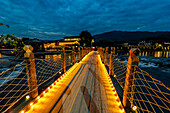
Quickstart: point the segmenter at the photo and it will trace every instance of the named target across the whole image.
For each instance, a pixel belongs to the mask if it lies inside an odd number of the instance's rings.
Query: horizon
[[[0,23],[8,24],[11,28],[7,28],[4,26],[0,26],[0,33],[5,35],[10,34],[14,34],[14,36],[22,38],[23,37],[27,37],[32,39],[35,38],[42,40],[57,40],[62,39],[67,36],[79,36],[81,31],[88,30],[92,35],[92,36],[109,32],[116,31],[122,31],[133,32],[137,31],[144,32],[148,31],[149,32],[170,32],[170,14],[169,16],[170,8],[170,1],[168,0],[160,1],[162,0],[147,1],[149,0],[138,1],[130,0],[126,0],[122,2],[118,0],[112,1],[107,1],[101,0],[99,1],[95,0],[93,1],[89,0],[83,1],[85,0],[72,0],[68,1],[58,0],[59,1],[51,0],[39,0],[35,1],[33,0],[25,1],[21,0],[15,1],[10,0],[6,1],[1,1],[0,8],[1,9],[0,14],[1,15],[0,19]]]

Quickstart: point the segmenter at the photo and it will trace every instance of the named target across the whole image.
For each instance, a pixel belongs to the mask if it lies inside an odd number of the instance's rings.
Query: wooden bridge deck
[[[116,90],[115,92],[113,91],[109,82],[108,75],[106,69],[102,63],[100,59],[100,57],[97,52],[91,52],[79,63],[75,64],[65,76],[52,88],[39,99],[37,103],[33,104],[27,112],[30,113],[71,113],[103,113],[113,113],[124,112],[124,110],[122,106],[119,98],[117,95]]]

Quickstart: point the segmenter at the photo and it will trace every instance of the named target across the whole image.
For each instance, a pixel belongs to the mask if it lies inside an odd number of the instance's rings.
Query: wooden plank
[[[38,104],[39,105],[38,110],[34,110],[30,109],[29,112],[34,112],[34,113],[39,112],[48,113],[46,112],[59,113],[90,113],[95,113],[93,112],[100,113],[113,113],[124,112],[122,108],[122,104],[117,100],[121,100],[114,95],[118,94],[112,90],[111,85],[108,78],[109,77],[107,72],[106,69],[102,63],[100,58],[97,52],[92,52],[84,59],[78,64],[77,68],[70,72],[69,76],[65,76],[58,84],[53,92],[47,96],[48,98],[42,103],[36,103],[35,106]]]

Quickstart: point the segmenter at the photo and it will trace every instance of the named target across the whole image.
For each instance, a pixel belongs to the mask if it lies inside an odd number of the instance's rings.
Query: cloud
[[[116,0],[28,0],[30,1],[22,0],[16,0],[18,1],[10,0],[2,0],[0,6],[0,22],[11,25],[10,29],[4,32],[8,34],[14,33],[21,37],[23,36],[35,37],[43,39],[60,39],[66,36],[75,35],[79,35],[82,30],[88,30],[94,35],[96,34],[114,30],[133,31],[137,30],[146,31],[146,30],[151,31],[157,31],[162,30],[169,31],[170,29],[170,13],[170,4],[169,0],[122,0],[124,1]]]
[[[58,35],[67,36],[71,36],[71,34],[68,34],[60,32],[40,32],[38,33],[49,35]]]

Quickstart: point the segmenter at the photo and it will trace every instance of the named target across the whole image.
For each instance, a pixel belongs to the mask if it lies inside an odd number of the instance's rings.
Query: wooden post
[[[99,47],[99,53],[101,57],[101,59],[103,59],[102,52],[102,47]]]
[[[85,56],[87,53],[87,48],[85,47],[84,46],[85,50]]]
[[[133,93],[135,88],[134,84],[135,86],[135,80],[136,76],[137,68],[139,62],[139,58],[136,56],[139,54],[139,50],[135,48],[131,49],[130,48],[129,54],[130,52],[130,55],[128,59],[127,69],[125,83],[123,97],[123,103],[124,107],[128,107],[129,108],[131,104],[132,102],[133,104]]]
[[[81,54],[82,54],[81,58],[85,57],[84,56],[84,51],[82,46]]]
[[[105,65],[108,65],[108,59],[107,61],[108,55],[108,47],[106,47],[105,50]]]
[[[104,54],[105,50],[106,49],[102,48],[102,61],[104,64]]]
[[[29,89],[29,93],[30,97],[34,98],[38,96],[38,91],[37,82],[36,73],[35,62],[34,53],[31,51],[33,51],[33,47],[30,45],[25,45],[23,49],[25,50],[24,56],[25,60],[26,68],[27,81]]]
[[[78,62],[79,62],[81,58],[80,57],[80,47],[78,47]]]
[[[110,77],[112,75],[114,75],[114,59],[115,51],[115,47],[111,47],[110,60],[109,69],[109,73]]]
[[[74,65],[75,63],[75,59],[76,61],[75,56],[75,47],[73,45],[72,50],[72,59]]]
[[[100,48],[100,54],[102,60],[103,58],[103,50],[101,46]]]
[[[64,70],[62,70],[64,74],[66,72],[66,68],[65,55],[65,46],[62,46],[62,51],[61,58],[63,59],[62,62],[62,67],[63,65],[62,69]]]

